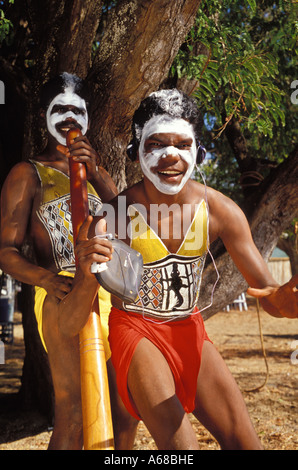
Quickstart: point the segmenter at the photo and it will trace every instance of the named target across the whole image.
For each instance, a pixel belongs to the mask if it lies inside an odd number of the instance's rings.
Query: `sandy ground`
[[[205,322],[208,334],[222,355],[235,378],[242,392],[255,428],[266,450],[298,450],[298,335],[297,320],[276,319],[261,311],[260,315],[265,352],[268,366],[268,375],[262,348],[257,312],[253,301],[246,312],[237,310],[219,313]],[[24,353],[22,330],[20,319],[16,314],[16,324],[14,328],[14,345],[5,345],[5,364],[0,365],[0,450],[46,450],[51,433],[44,418],[35,412],[20,412],[16,400],[21,378]],[[202,450],[218,450],[219,446],[213,437],[190,415],[194,427]],[[135,450],[156,450],[154,441],[142,421],[139,425],[135,446]],[[248,391],[255,388],[259,390]]]

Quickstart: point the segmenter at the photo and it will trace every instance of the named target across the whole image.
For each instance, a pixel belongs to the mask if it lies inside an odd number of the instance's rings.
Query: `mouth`
[[[78,123],[74,122],[69,122],[67,123],[63,122],[65,123],[60,123],[56,125],[56,127],[57,131],[65,137],[66,137],[67,132],[72,129],[77,128],[81,130],[82,129],[80,125]]]
[[[176,180],[178,180],[180,176],[184,174],[182,171],[176,170],[158,170],[157,173],[161,178],[169,182],[176,182]]]

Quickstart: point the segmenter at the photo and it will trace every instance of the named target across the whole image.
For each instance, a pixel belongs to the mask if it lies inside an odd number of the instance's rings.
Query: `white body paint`
[[[66,139],[56,130],[56,125],[63,122],[70,117],[74,119],[81,127],[81,131],[84,136],[86,132],[88,127],[88,115],[85,100],[73,92],[73,87],[69,86],[65,88],[64,93],[61,93],[54,98],[51,102],[47,110],[46,117],[48,130],[53,137],[62,145],[66,146]],[[64,106],[68,105],[72,105],[80,109],[84,109],[85,112],[84,115],[80,114],[74,114],[71,110],[63,114],[57,113],[56,112],[52,114],[52,110],[55,105],[60,105]]]
[[[192,173],[196,162],[197,149],[195,136],[192,124],[183,119],[173,118],[169,116],[159,115],[161,116],[154,116],[144,125],[139,150],[139,155],[141,167],[144,174],[155,186],[162,193],[171,195],[176,194],[182,189]],[[188,168],[181,181],[179,184],[167,183],[161,180],[159,176],[156,173],[152,172],[152,168],[156,167],[160,159],[165,157],[168,155],[178,155],[188,164]],[[144,146],[146,139],[153,135],[159,133],[174,133],[186,135],[188,137],[192,138],[192,145],[190,150],[182,150],[172,146],[170,146],[155,150],[146,154]]]

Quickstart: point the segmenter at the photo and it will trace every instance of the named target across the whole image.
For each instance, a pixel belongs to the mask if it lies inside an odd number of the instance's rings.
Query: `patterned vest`
[[[148,225],[141,213],[133,206],[129,208],[131,236],[131,246],[142,254],[144,263],[142,279],[138,297],[134,303],[123,305],[125,310],[142,314],[161,319],[174,319],[178,317],[184,317],[192,313],[197,303],[198,299],[203,269],[208,248],[208,214],[206,204],[204,200],[197,205],[195,215],[177,252],[171,254],[162,241],[152,228]]]
[[[40,206],[37,212],[37,216],[48,232],[52,247],[52,251],[56,266],[61,271],[75,272],[75,260],[73,248],[73,232],[71,218],[70,189],[70,182],[69,177],[59,170],[42,164],[41,163],[30,159],[37,172],[41,185],[42,193]],[[99,205],[102,205],[101,200],[92,186],[88,181],[87,186],[90,215],[94,215]]]

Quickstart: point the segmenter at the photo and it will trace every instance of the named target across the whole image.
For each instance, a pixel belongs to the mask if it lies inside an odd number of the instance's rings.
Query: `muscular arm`
[[[89,216],[80,228],[77,239],[75,251],[78,264],[71,292],[62,300],[59,304],[56,299],[49,297],[48,301],[58,304],[59,327],[63,334],[67,336],[76,336],[84,326],[89,316],[91,308],[99,287],[97,279],[91,272],[91,266],[93,262],[103,263],[109,261],[112,256],[112,244],[107,240],[94,237],[89,239],[88,233],[93,217]]]
[[[5,181],[1,195],[1,220],[0,243],[0,266],[2,270],[16,279],[21,282],[42,287],[60,297],[64,296],[69,290],[70,280],[63,280],[54,273],[36,265],[27,260],[21,253],[21,249],[29,227],[33,203],[39,183],[36,173],[29,163],[23,162],[17,165],[13,168]]]
[[[234,262],[250,286],[253,287],[262,288],[268,286],[278,286],[278,283],[274,279],[271,274],[266,263],[257,248],[253,240],[248,222],[244,214],[240,208],[232,203],[225,217],[225,224],[223,227],[221,235],[222,240],[227,250],[231,256]]]
[[[103,202],[108,202],[116,196],[118,192],[115,184],[110,176],[107,172],[103,167],[97,167],[97,170],[95,178],[89,180],[98,194],[99,194]]]
[[[213,202],[211,207],[212,211],[211,220],[210,224],[216,233],[222,240],[233,261],[248,283],[251,288],[266,289],[269,287],[276,290],[280,287],[271,274],[266,263],[262,257],[254,243],[246,217],[240,208],[228,198],[218,194],[218,200]],[[281,317],[283,316],[277,307],[270,302],[265,296],[260,301],[264,309],[273,316]]]

